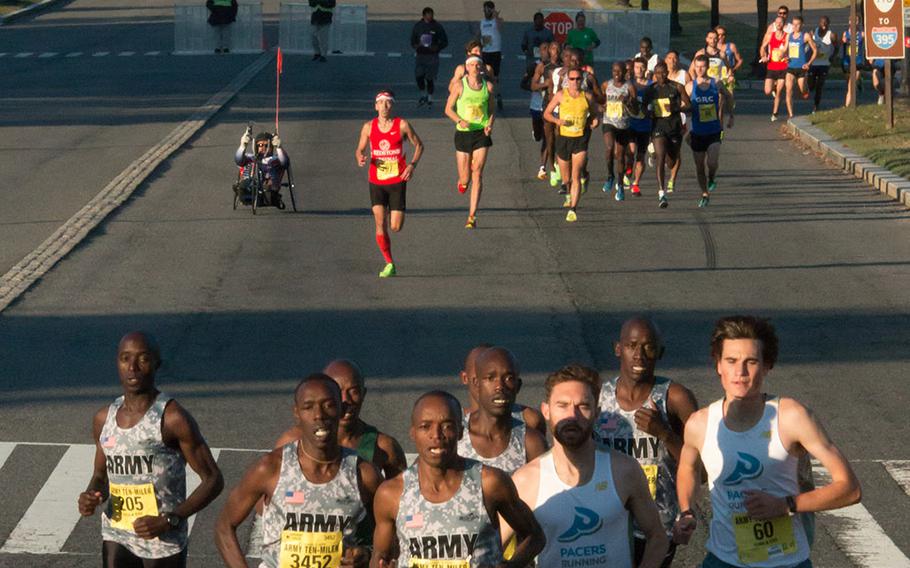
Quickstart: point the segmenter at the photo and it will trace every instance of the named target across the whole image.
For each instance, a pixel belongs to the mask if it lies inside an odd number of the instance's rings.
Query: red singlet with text
[[[394,118],[390,130],[385,133],[381,132],[378,125],[378,118],[372,120],[370,136],[371,156],[369,174],[370,183],[381,185],[397,184],[402,181],[401,176],[406,166],[405,156],[403,150],[403,142],[400,128],[401,118]]]

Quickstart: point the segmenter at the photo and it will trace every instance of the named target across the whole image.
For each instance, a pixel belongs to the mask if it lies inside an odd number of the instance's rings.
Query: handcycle
[[[267,193],[271,187],[271,183],[262,171],[259,159],[254,158],[248,165],[239,166],[238,177],[233,187],[234,191],[233,206],[234,211],[241,205],[249,206],[253,214],[257,214],[258,207],[273,206],[282,211],[286,208],[280,189],[277,193],[277,203],[269,203],[270,199]],[[284,173],[284,178],[279,188],[287,188],[293,212],[298,212],[296,201],[295,186],[290,159]],[[255,146],[252,153],[255,157]],[[247,131],[252,130],[251,125]]]

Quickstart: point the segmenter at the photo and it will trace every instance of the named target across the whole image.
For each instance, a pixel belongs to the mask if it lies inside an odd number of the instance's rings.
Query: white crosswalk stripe
[[[4,57],[9,54],[5,52],[0,52],[0,58]]]
[[[45,52],[40,54],[38,57],[41,58],[51,58],[56,56],[59,54],[56,52]]]
[[[106,56],[110,54],[110,52],[106,51],[102,51],[100,52],[96,52],[91,55],[94,57],[102,57]]]
[[[123,51],[116,54],[120,57],[126,57],[135,55],[136,52],[132,51]]]
[[[161,54],[161,51],[149,51],[144,53],[145,56],[157,56]]]
[[[31,56],[34,55],[34,52],[20,52],[15,55],[15,58],[26,58]]]
[[[95,446],[90,444],[25,443],[24,448],[36,446],[65,446],[66,450],[34,499],[0,549],[0,553],[67,554],[62,549],[81,518],[74,503],[91,475]],[[833,537],[839,547],[858,568],[910,568],[910,561],[892,541],[864,505],[858,504],[844,509],[820,513],[819,521]],[[870,460],[880,464],[906,495],[910,497],[910,460]],[[19,444],[15,442],[0,442],[0,470],[9,460],[10,456]],[[265,452],[267,449],[233,448],[211,448],[216,461],[226,452]],[[187,489],[188,495],[202,483],[197,474],[187,468]],[[830,483],[830,475],[815,461],[816,482],[821,485]],[[407,464],[414,461],[417,455],[409,452],[406,456]],[[190,517],[188,529],[192,532],[195,519]]]
[[[67,58],[71,58],[78,57],[83,55],[83,52],[79,51],[75,52],[71,52],[66,54],[65,57]]]

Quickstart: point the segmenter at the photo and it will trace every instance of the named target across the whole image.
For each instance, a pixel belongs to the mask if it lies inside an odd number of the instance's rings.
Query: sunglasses
[[[569,77],[568,79],[571,81],[582,81],[582,77]]]

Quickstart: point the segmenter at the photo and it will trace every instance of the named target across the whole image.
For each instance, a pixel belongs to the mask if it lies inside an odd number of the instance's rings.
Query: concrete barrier
[[[619,10],[584,10],[587,19],[585,25],[595,31],[602,43],[594,52],[595,62],[607,62],[630,58],[638,52],[639,40],[645,36],[650,37],[653,43],[653,51],[663,56],[670,47],[670,12]],[[566,13],[573,21],[578,8],[553,8],[542,10],[545,15],[556,12]]]
[[[329,52],[337,51],[349,55],[361,55],[367,53],[367,5],[337,5],[335,9],[329,35]],[[283,52],[290,53],[313,54],[310,19],[312,9],[306,3],[282,3],[280,9],[279,44]]]
[[[195,1],[191,4],[187,1],[175,4],[174,36],[175,40],[174,54],[193,54],[214,53],[217,39],[217,29],[207,23],[209,11],[203,2]],[[263,51],[262,5],[260,1],[241,1],[239,3],[236,21],[231,26],[231,53],[259,53]]]

